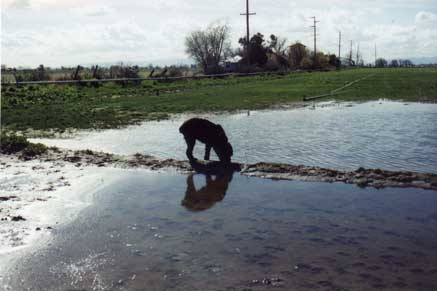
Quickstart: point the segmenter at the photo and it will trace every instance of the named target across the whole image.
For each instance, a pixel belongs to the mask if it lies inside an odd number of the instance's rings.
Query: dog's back
[[[227,137],[222,127],[207,120],[199,118],[192,118],[183,123],[179,130],[183,135],[191,138],[196,139],[204,143],[209,144],[223,143],[228,141]]]

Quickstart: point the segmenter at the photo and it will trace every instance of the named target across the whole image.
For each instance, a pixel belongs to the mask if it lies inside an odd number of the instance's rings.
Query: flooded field
[[[318,103],[304,108],[287,110],[271,110],[219,115],[203,116],[223,125],[234,147],[234,159],[240,162],[251,163],[263,161],[316,166],[344,170],[352,170],[360,167],[437,173],[437,104],[427,104],[378,101],[359,104],[353,103]],[[38,140],[44,143],[74,149],[88,149],[123,154],[143,153],[163,158],[185,159],[185,146],[184,141],[178,130],[182,122],[192,116],[184,115],[168,121],[150,122],[120,130],[109,130],[98,132],[81,133],[73,139],[59,140]],[[196,147],[197,157],[202,157],[203,145]]]
[[[192,176],[120,170],[119,178],[96,193],[94,199],[99,202],[84,210],[75,223],[54,229],[54,241],[47,247],[21,260],[3,286],[8,290],[327,290],[437,290],[437,192],[408,189],[361,189],[352,185],[337,184],[272,181],[238,175],[219,177]]]
[[[51,236],[50,243],[41,246],[19,258],[0,277],[0,287],[6,290],[235,290],[241,291],[274,290],[437,290],[437,192],[409,188],[376,190],[338,183],[326,183],[267,180],[235,174],[226,176],[184,175],[172,172],[155,172],[127,169],[111,169],[111,176],[96,190],[90,190],[93,202],[71,222],[56,224],[46,230]],[[223,125],[234,147],[236,161],[250,163],[262,161],[287,163],[350,170],[360,167],[437,173],[437,105],[380,101],[360,104],[338,103],[318,103],[308,107],[284,110],[272,110],[204,116]],[[90,149],[126,155],[138,152],[164,158],[185,159],[185,144],[178,130],[181,123],[193,115],[181,115],[171,120],[158,122],[147,122],[123,129],[94,132],[81,132],[69,139],[40,139],[36,141],[71,149]],[[203,157],[203,145],[199,145],[195,154]],[[76,167],[87,167],[77,162]]]

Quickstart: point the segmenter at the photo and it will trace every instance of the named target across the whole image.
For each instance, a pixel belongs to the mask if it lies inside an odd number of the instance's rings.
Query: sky
[[[239,14],[245,11],[245,0],[150,0],[144,1],[122,0],[1,0],[1,63],[10,66],[36,67],[40,64],[53,67],[123,62],[137,64],[180,64],[192,62],[185,53],[184,39],[191,31],[205,28],[212,23],[225,23],[230,26],[232,47],[237,48],[239,37],[245,35],[245,18]],[[389,59],[423,57],[437,57],[437,0],[310,0],[300,1],[278,0],[250,0],[251,10],[257,14],[251,18],[251,35],[259,31],[267,37],[271,34],[286,38],[289,44],[299,41],[312,48],[313,44],[312,16],[316,16],[318,21],[317,44],[318,50],[334,53],[338,52],[338,31],[342,31],[342,57],[350,50],[352,39],[354,52],[358,44],[365,62],[373,62],[375,43],[377,47],[377,56]]]

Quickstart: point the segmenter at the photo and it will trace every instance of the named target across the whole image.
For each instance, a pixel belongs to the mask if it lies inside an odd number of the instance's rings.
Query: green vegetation
[[[97,66],[85,67],[80,66],[74,67],[70,67],[52,68],[41,65],[34,69],[24,69],[8,68],[4,65],[2,65],[1,74],[1,81],[7,83],[34,81],[54,81],[77,80],[113,79],[116,78],[145,78],[150,77],[153,71],[153,77],[170,77],[191,76],[195,73],[189,67],[184,65],[176,66],[162,67],[150,65],[147,67],[131,66],[122,64],[114,65],[107,67],[101,67]]]
[[[7,154],[13,154],[21,152],[21,158],[28,158],[38,156],[42,154],[47,152],[48,148],[45,145],[38,143],[37,144],[31,143],[24,137],[13,134],[9,135],[3,134],[1,136],[0,153]]]
[[[62,132],[68,128],[90,129],[95,128],[114,128],[145,120],[153,120],[169,118],[169,114],[186,112],[225,111],[266,108],[276,104],[300,101],[305,97],[327,93],[357,79],[370,75],[370,77],[347,88],[331,98],[354,101],[376,100],[382,98],[395,100],[416,101],[437,101],[437,68],[418,69],[397,68],[395,69],[357,69],[327,72],[295,73],[283,76],[230,77],[226,79],[178,81],[170,83],[151,81],[144,81],[138,84],[123,85],[111,83],[106,83],[98,87],[79,85],[31,85],[18,88],[11,86],[2,86],[2,122],[6,129],[14,131],[31,128],[40,130],[55,129]]]
[[[22,136],[13,135],[9,135],[1,134],[0,152],[6,154],[10,154],[18,152],[24,150],[28,145],[29,147],[29,143],[26,138]]]
[[[30,143],[22,152],[21,156],[24,157],[32,157],[39,156],[42,154],[46,153],[48,149],[44,144],[39,143],[33,144],[35,143]]]

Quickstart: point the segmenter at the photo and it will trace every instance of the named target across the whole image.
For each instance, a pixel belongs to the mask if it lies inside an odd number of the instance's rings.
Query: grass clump
[[[32,158],[38,156],[47,152],[48,148],[44,145],[40,143],[35,144],[28,141],[24,136],[20,136],[15,134],[1,134],[1,140],[0,153],[5,154],[11,154],[22,153],[19,155],[23,158]]]
[[[21,151],[28,147],[30,143],[29,143],[25,137],[16,135],[14,134],[3,134],[1,135],[0,148],[0,152],[3,154],[13,154]]]
[[[47,152],[48,148],[44,145],[40,143],[35,144],[31,143],[29,143],[29,144],[26,148],[22,150],[21,155],[22,158],[31,158],[42,155],[43,154]]]

